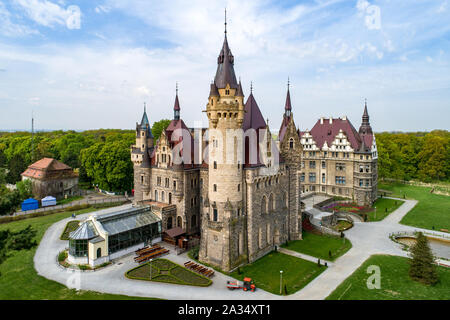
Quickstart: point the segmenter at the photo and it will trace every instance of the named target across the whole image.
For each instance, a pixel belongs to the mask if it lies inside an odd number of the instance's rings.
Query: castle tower
[[[146,107],[144,103],[144,111],[141,122],[140,124],[136,123],[136,144],[131,147],[131,157],[134,167],[134,204],[138,204],[143,200],[150,199],[150,176],[151,172],[150,169],[151,165],[149,153],[153,150],[153,142],[154,138],[152,134],[146,111]]]
[[[290,84],[288,79],[288,85],[285,106],[285,110],[279,133],[279,146],[281,155],[285,160],[289,178],[289,201],[288,205],[289,215],[289,231],[288,238],[291,240],[297,240],[302,238],[302,222],[300,198],[300,191],[301,189],[299,175],[300,177],[300,168],[302,149],[299,136],[293,118],[290,94],[289,88]]]
[[[214,81],[211,85],[206,111],[209,122],[209,170],[208,208],[204,207],[204,212],[202,224],[202,235],[199,256],[200,260],[219,267],[223,270],[232,270],[236,258],[232,251],[239,237],[233,230],[231,226],[231,221],[236,219],[243,214],[243,149],[242,145],[244,112],[244,96],[241,84],[237,82],[234,70],[234,58],[229,47],[227,39],[226,22],[225,23],[225,35],[223,45],[217,60],[218,65]]]

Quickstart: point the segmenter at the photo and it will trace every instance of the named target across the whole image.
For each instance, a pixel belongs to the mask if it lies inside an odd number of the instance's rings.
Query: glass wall
[[[88,253],[88,240],[69,240],[69,253],[71,256],[78,257],[86,257]]]
[[[161,233],[161,229],[160,222],[151,224],[135,229],[123,232],[118,234],[112,235],[108,237],[108,242],[109,254],[119,251],[143,242],[149,242],[155,238],[160,237]]]

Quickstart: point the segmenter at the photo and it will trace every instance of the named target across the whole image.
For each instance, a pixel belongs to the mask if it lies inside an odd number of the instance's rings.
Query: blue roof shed
[[[31,198],[24,200],[22,203],[22,211],[24,211],[38,209],[39,205],[39,202],[36,200],[32,198]]]

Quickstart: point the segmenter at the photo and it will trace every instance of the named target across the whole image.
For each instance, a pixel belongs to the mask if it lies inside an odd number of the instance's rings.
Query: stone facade
[[[74,172],[72,168],[57,160],[50,158],[44,158],[28,166],[26,171],[22,173],[22,180],[31,180],[32,184],[32,190],[33,194],[37,199],[41,199],[47,196],[52,196],[58,199],[64,198],[66,196],[73,196],[79,194],[78,183],[78,175]]]
[[[310,192],[350,198],[354,200],[361,205],[370,205],[377,199],[377,186],[378,170],[377,163],[378,155],[375,137],[370,126],[366,103],[364,110],[363,120],[359,132],[355,130],[348,117],[338,118],[321,118],[310,131],[300,132],[301,143],[303,148],[301,166],[302,193]]]
[[[301,239],[300,174],[301,145],[292,115],[288,116],[286,139],[275,141],[252,93],[245,102],[241,83],[237,82],[234,72],[234,60],[226,36],[218,60],[218,67],[214,81],[211,85],[206,110],[209,122],[208,128],[201,129],[202,136],[207,133],[207,139],[196,141],[192,129],[187,128],[180,116],[180,105],[177,94],[175,99],[173,120],[154,145],[145,109],[141,123],[136,125],[136,144],[131,147],[131,158],[134,164],[135,204],[150,203],[161,219],[163,231],[179,225],[189,235],[200,235],[199,260],[227,271],[256,260],[288,240]],[[205,153],[205,160],[195,162],[194,147],[197,143]],[[288,144],[291,140],[295,141],[294,145]]]

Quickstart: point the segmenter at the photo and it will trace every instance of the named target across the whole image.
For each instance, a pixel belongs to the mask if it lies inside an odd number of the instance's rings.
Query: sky
[[[348,117],[357,129],[360,124],[366,98],[373,131],[429,131],[435,129],[450,129],[450,0],[327,0],[305,1],[235,0],[223,1],[201,0],[182,1],[120,0],[0,0],[0,130],[30,129],[33,113],[37,130],[81,130],[101,128],[135,129],[135,122],[141,119],[145,101],[150,122],[172,118],[176,83],[178,83],[181,116],[189,127],[209,125],[204,112],[224,35],[224,9],[227,9],[227,38],[235,59],[235,73],[242,81],[245,97],[249,95],[251,81],[254,96],[272,131],[277,132],[282,120],[288,77],[295,124],[302,130],[310,129],[320,117]]]

